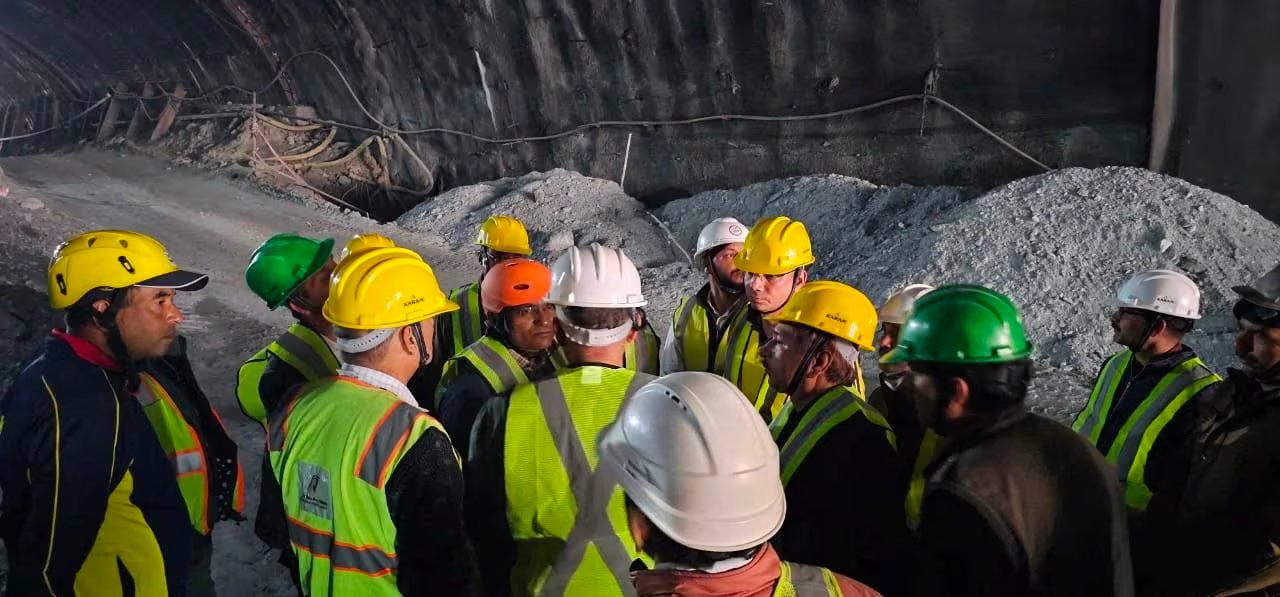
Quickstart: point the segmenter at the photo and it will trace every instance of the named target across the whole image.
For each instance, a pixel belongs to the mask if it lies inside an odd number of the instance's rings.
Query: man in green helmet
[[[246,285],[273,310],[286,305],[295,321],[276,340],[250,357],[239,369],[236,392],[242,413],[265,427],[269,415],[286,402],[290,391],[303,384],[335,375],[339,365],[333,327],[322,315],[321,309],[329,293],[329,278],[335,266],[332,255],[334,239],[316,240],[285,232],[271,237],[255,250],[245,273]],[[259,514],[255,519],[255,534],[270,546],[281,549],[280,563],[291,571],[291,577],[297,584],[296,561],[285,529],[270,523],[271,518]],[[258,512],[282,510],[280,494],[263,489]],[[261,460],[265,476],[271,473],[266,457]]]
[[[920,298],[900,333],[897,347],[882,359],[882,363],[910,365],[900,389],[915,401],[922,424],[946,438],[944,447],[929,468],[918,532],[925,559],[925,585],[918,593],[958,596],[979,595],[1133,595],[1133,586],[1123,496],[1109,465],[1085,440],[1055,422],[1026,412],[1023,403],[1032,376],[1031,349],[1018,310],[1009,298],[979,285],[944,286]]]

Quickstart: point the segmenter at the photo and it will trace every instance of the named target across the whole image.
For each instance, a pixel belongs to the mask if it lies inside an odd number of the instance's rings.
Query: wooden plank
[[[166,135],[176,118],[180,109],[182,101],[187,92],[185,86],[181,83],[177,83],[165,107],[160,116],[156,126],[150,138],[150,142],[155,142]]]
[[[128,90],[127,86],[122,82],[116,84],[111,100],[104,115],[98,130],[96,141],[101,144],[109,140],[114,134],[117,122],[123,103],[119,96],[127,94]]]
[[[142,131],[142,127],[148,122],[146,115],[146,100],[155,97],[155,90],[151,83],[146,83],[141,94],[141,100],[135,100],[135,107],[126,135],[126,140],[133,140],[137,138]]]

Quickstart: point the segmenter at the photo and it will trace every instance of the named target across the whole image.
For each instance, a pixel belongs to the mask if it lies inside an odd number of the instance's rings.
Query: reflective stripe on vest
[[[695,296],[682,298],[673,316],[672,330],[676,345],[680,347],[682,361],[679,371],[709,371],[711,354],[711,325],[708,310]]]
[[[771,388],[759,354],[761,332],[751,323],[749,303],[744,301],[730,320],[727,333],[721,338],[717,352],[719,363],[718,369],[714,371],[736,385],[748,398],[767,423],[773,420],[789,401],[790,397]]]
[[[835,574],[826,568],[785,562],[780,562],[780,573],[778,581],[772,593],[773,597],[839,597],[843,595]]]
[[[339,365],[338,360],[323,337],[301,323],[295,323],[269,345],[254,355],[242,365],[238,372],[236,394],[242,413],[265,426],[267,418],[267,408],[259,392],[261,380],[267,366],[268,354],[274,355],[297,371],[308,381],[313,381],[334,375]]]
[[[1091,444],[1096,446],[1105,423],[1106,417],[1109,412],[1120,381],[1132,357],[1132,352],[1126,349],[1108,359],[1092,390],[1084,409],[1079,413],[1072,425],[1072,429],[1088,438]]]
[[[280,484],[292,547],[298,558],[299,574],[306,595],[397,595],[397,530],[388,509],[385,485],[402,458],[430,428],[444,431],[440,424],[423,411],[400,401],[391,393],[348,378],[335,377],[308,384],[280,412],[272,414],[268,428],[268,445],[272,473]]]
[[[661,343],[651,326],[646,323],[636,336],[635,340],[627,345],[624,360],[624,367],[631,370],[656,376],[659,372],[659,354]]]
[[[780,448],[779,457],[782,481],[785,486],[800,467],[806,457],[823,437],[837,425],[860,413],[871,423],[884,429],[889,443],[896,448],[896,439],[882,415],[873,409],[865,407],[849,387],[835,387],[825,393],[809,406],[796,427]],[[777,442],[795,411],[794,403],[789,402],[770,426],[771,433]]]
[[[170,394],[158,380],[149,373],[141,372],[139,376],[139,385],[135,396],[152,426],[160,443],[173,465],[180,492],[184,499],[193,528],[203,536],[209,533],[220,512],[211,512],[210,481],[206,455],[197,430],[187,422]],[[237,461],[236,479],[231,507],[238,513],[243,511],[243,473]],[[211,410],[217,423],[222,425],[215,412]]]
[[[445,392],[457,377],[459,362],[466,360],[485,379],[493,395],[505,395],[518,385],[528,383],[529,379],[525,371],[511,354],[511,350],[501,342],[488,336],[482,336],[481,339],[446,361],[434,393],[434,402],[437,408]]]
[[[1182,363],[1166,374],[1147,397],[1131,415],[1116,437],[1107,455],[1107,459],[1115,464],[1121,481],[1125,484],[1126,502],[1130,507],[1143,512],[1153,497],[1152,490],[1145,484],[1145,469],[1150,451],[1160,433],[1183,406],[1202,390],[1222,380],[1211,372],[1197,356]]]
[[[517,387],[510,401],[505,442],[508,519],[517,547],[517,562],[511,585],[520,593],[553,595],[572,594],[634,594],[628,573],[633,559],[639,556],[628,530],[621,491],[614,476],[597,467],[596,436],[615,416],[620,406],[652,376],[621,369],[585,365],[564,371],[558,377]]]
[[[477,282],[456,288],[450,292],[449,299],[459,305],[459,309],[450,314],[450,333],[452,337],[453,347],[452,354],[458,355],[482,336],[484,315],[480,300],[480,286]]]

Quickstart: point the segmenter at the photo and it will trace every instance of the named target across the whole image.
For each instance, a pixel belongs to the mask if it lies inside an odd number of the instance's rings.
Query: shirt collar
[[[417,408],[421,408],[411,391],[397,379],[383,372],[373,369],[344,362],[339,369],[338,374],[370,385],[394,394],[399,400]]]
[[[61,329],[53,329],[51,335],[55,338],[66,342],[77,357],[94,365],[113,371],[122,371],[123,369],[115,358],[87,340],[78,336],[72,335]]]
[[[655,564],[655,570],[671,570],[696,571],[711,574],[715,574],[727,572],[747,566],[753,562],[753,558],[749,557],[732,557],[723,560],[717,561],[708,566],[695,566],[672,562],[659,562]]]

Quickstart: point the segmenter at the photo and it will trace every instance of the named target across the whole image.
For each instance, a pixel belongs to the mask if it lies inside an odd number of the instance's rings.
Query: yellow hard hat
[[[744,249],[733,258],[735,267],[744,272],[756,274],[771,275],[783,274],[815,263],[809,234],[803,223],[784,216],[762,218],[751,228],[744,242]]]
[[[367,233],[354,236],[347,242],[342,251],[338,260],[340,262],[351,255],[375,248],[388,248],[397,246],[393,240],[381,234],[375,233]]]
[[[815,281],[806,284],[797,289],[792,297],[782,309],[765,317],[770,321],[792,323],[815,329],[851,343],[863,350],[873,350],[877,318],[875,306],[861,291],[842,283],[833,281]]]
[[[52,309],[66,309],[76,304],[89,292],[96,289],[118,289],[137,286],[195,291],[203,288],[208,282],[207,275],[182,270],[172,262],[164,246],[151,237],[137,232],[121,230],[98,230],[78,235],[58,246],[55,250],[48,269],[48,293]]]
[[[330,294],[323,307],[323,316],[334,325],[349,329],[366,330],[402,327],[459,309],[458,305],[449,300],[440,288],[433,270],[412,250],[401,248],[375,248],[356,254],[339,264],[330,278]]]
[[[483,223],[475,243],[485,247],[492,251],[527,256],[532,254],[528,233],[523,223],[514,217],[502,215],[495,215],[487,218]]]

